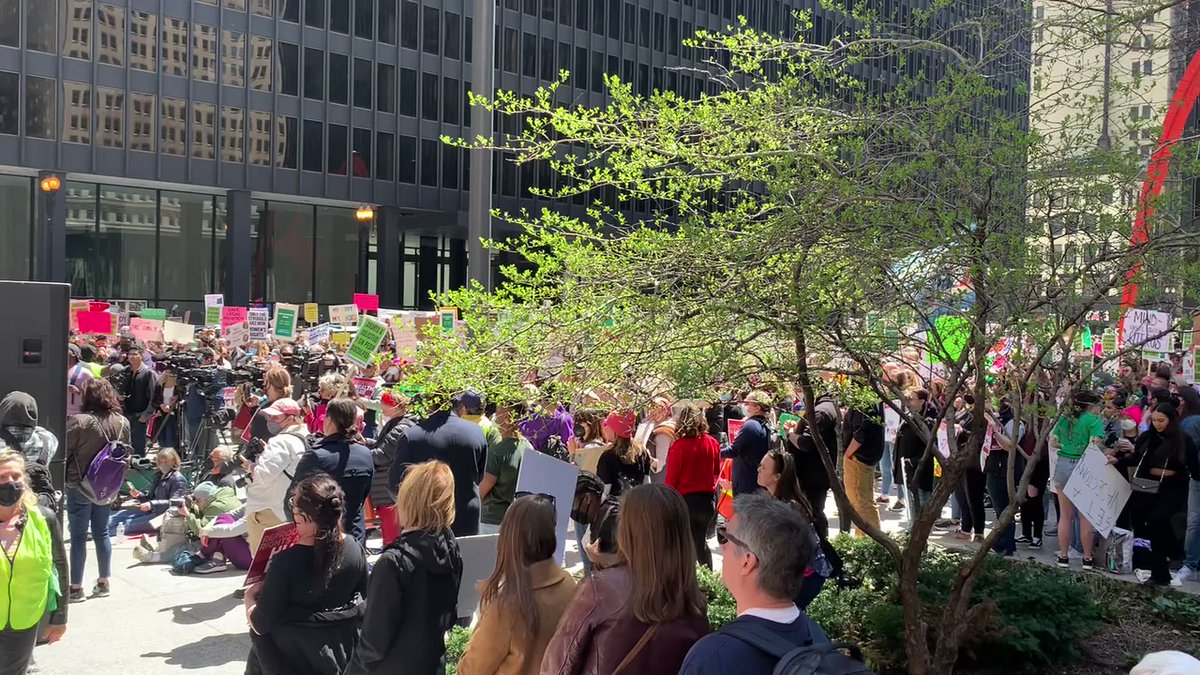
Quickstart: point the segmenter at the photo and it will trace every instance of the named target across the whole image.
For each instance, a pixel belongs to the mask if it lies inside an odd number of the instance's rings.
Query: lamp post
[[[369,205],[361,205],[356,211],[355,216],[357,221],[364,224],[372,222],[375,217],[375,211],[373,207]]]
[[[56,272],[57,265],[56,261],[59,254],[56,250],[55,243],[56,239],[54,222],[59,192],[63,183],[57,175],[50,173],[43,176],[39,182],[39,188],[43,194],[44,227],[43,234],[43,254],[41,258],[41,268],[38,272],[38,278],[43,281],[63,281]]]

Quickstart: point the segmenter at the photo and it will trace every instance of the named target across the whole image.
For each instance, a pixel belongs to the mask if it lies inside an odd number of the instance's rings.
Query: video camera
[[[204,401],[206,414],[217,415],[224,407],[220,401],[221,393],[226,387],[236,386],[243,382],[261,382],[262,370],[251,365],[238,370],[229,370],[221,368],[215,364],[204,364],[204,355],[199,352],[184,352],[171,355],[166,360],[168,369],[173,372],[182,387],[194,386],[196,391]]]
[[[336,360],[332,366],[325,364],[326,353],[310,352],[306,347],[296,346],[291,352],[281,355],[280,363],[286,368],[292,378],[293,386],[296,390],[294,397],[298,399],[307,394],[315,394],[318,390],[318,381],[325,373],[339,370]]]

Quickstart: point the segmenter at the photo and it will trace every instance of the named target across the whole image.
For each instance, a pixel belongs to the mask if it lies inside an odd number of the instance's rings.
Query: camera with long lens
[[[313,394],[317,392],[319,378],[331,369],[336,370],[336,364],[331,368],[326,366],[324,362],[324,355],[320,353],[314,353],[303,347],[296,347],[290,353],[286,353],[281,356],[281,363],[291,376],[297,399],[306,394]]]
[[[256,437],[251,439],[243,445],[238,454],[238,458],[250,463],[255,463],[266,448],[265,441]]]

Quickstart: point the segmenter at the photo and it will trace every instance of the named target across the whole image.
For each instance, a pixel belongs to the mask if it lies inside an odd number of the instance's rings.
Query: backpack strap
[[[779,660],[797,648],[811,646],[813,642],[810,634],[804,644],[797,644],[789,640],[761,625],[751,622],[736,620],[720,628],[719,632],[742,641]]]

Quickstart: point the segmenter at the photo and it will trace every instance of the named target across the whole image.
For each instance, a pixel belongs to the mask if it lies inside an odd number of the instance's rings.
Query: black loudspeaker
[[[71,288],[69,284],[13,281],[0,281],[0,366],[0,397],[14,391],[23,391],[34,397],[38,405],[39,425],[53,433],[59,441],[59,449],[52,463],[51,470],[55,486],[62,490],[66,419],[67,345],[69,333],[69,302]]]

